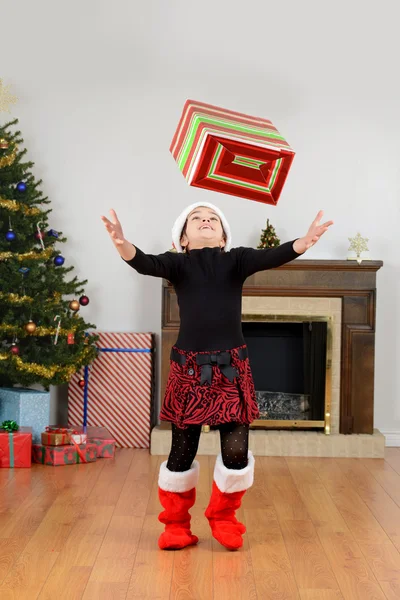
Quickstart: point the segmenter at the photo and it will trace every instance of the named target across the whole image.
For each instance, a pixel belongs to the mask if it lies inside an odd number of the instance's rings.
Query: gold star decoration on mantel
[[[10,113],[10,105],[15,104],[18,100],[16,96],[10,93],[9,86],[4,85],[2,80],[0,77],[0,112],[6,112]]]
[[[354,238],[348,238],[351,243],[348,249],[350,251],[354,251],[356,254],[356,259],[359,265],[362,261],[361,254],[363,252],[368,252],[368,248],[367,243],[370,240],[367,238],[363,238],[359,232]],[[351,260],[351,258],[348,259]]]

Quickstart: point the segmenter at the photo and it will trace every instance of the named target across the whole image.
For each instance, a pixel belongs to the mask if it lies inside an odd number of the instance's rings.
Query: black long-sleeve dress
[[[174,422],[179,427],[204,423],[211,425],[233,421],[247,424],[259,416],[253,381],[241,325],[242,290],[245,279],[256,272],[278,267],[299,257],[291,241],[270,249],[258,249],[238,247],[224,253],[219,247],[192,250],[188,253],[167,252],[159,255],[146,254],[136,247],[136,256],[127,263],[141,274],[164,278],[171,282],[176,292],[180,313],[180,328],[178,338],[171,354],[171,367],[160,419]]]

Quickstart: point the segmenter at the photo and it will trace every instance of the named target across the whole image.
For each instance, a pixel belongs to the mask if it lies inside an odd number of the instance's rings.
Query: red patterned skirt
[[[174,422],[178,427],[183,428],[193,424],[201,424],[216,425],[229,422],[248,424],[259,417],[259,409],[256,401],[254,384],[246,346],[242,346],[228,351],[214,352],[185,352],[173,346],[171,353],[170,369],[164,401],[160,414],[160,420]]]

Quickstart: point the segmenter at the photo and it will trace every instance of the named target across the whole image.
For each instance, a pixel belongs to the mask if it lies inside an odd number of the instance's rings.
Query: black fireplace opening
[[[251,367],[255,385],[257,401],[260,412],[260,420],[274,420],[297,421],[305,420],[324,421],[327,347],[327,321],[289,322],[242,322],[243,333],[248,348]]]

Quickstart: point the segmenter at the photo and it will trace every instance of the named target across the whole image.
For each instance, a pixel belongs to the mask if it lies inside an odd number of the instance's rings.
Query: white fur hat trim
[[[212,209],[219,217],[221,221],[226,237],[225,252],[230,251],[232,241],[231,238],[231,231],[228,223],[224,215],[220,209],[211,203],[203,202],[197,202],[185,208],[176,220],[172,229],[172,241],[177,252],[183,252],[180,242],[182,232],[188,216],[196,207],[204,207]]]
[[[238,470],[227,468],[223,463],[221,454],[218,455],[216,461],[214,471],[214,481],[221,492],[226,493],[232,493],[246,490],[253,485],[254,477],[254,471],[255,461],[252,452],[248,450],[248,465],[243,469],[238,469]]]

